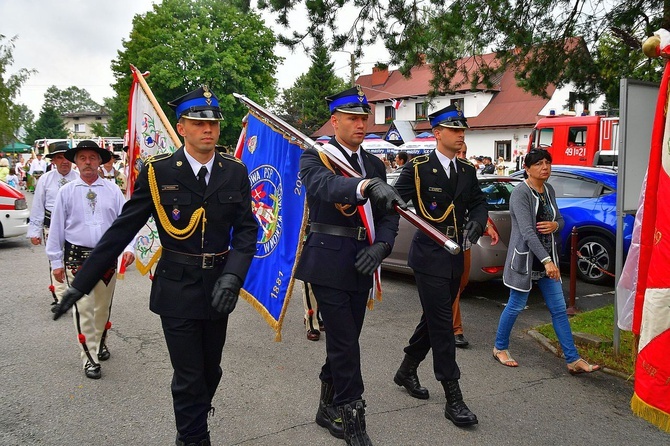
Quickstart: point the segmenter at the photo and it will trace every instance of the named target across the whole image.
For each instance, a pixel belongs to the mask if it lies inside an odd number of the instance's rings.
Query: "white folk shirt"
[[[124,197],[119,188],[113,183],[98,177],[93,184],[89,185],[79,178],[63,186],[58,193],[52,214],[50,230],[46,246],[46,253],[51,263],[52,269],[63,268],[64,245],[66,240],[72,244],[90,248],[95,246],[120,213],[125,202]],[[133,253],[134,238],[124,251]]]
[[[28,174],[33,175],[33,173],[37,171],[46,172],[47,164],[45,160],[44,159],[40,160],[34,159],[30,164]]]
[[[27,238],[31,238],[36,237],[41,238],[45,213],[46,210],[52,213],[58,190],[66,183],[76,180],[79,176],[77,173],[71,170],[68,174],[64,176],[59,173],[57,169],[52,169],[41,177],[36,186],[30,216],[30,222],[27,234]]]

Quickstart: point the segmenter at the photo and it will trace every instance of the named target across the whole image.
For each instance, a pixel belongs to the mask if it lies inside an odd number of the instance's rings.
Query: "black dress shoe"
[[[455,336],[455,346],[459,348],[464,348],[468,346],[469,342],[465,339],[463,334],[458,334],[456,335]]]
[[[105,361],[109,359],[111,355],[106,345],[103,345],[100,349],[99,354],[98,352],[97,356],[100,361]]]
[[[88,361],[87,361],[84,367],[85,374],[87,378],[94,379],[100,379],[101,377],[101,368],[99,364],[92,364]]]
[[[308,340],[313,341],[319,341],[320,337],[320,331],[318,330],[307,330],[307,332],[306,336]]]

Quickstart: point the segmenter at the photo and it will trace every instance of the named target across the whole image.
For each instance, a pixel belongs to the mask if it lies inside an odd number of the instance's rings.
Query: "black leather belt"
[[[310,222],[309,227],[309,232],[319,233],[337,236],[353,238],[357,240],[362,241],[367,239],[367,233],[365,227],[345,227],[314,222]]]
[[[66,240],[64,244],[65,250],[65,264],[69,266],[79,266],[83,264],[85,260],[89,257],[93,249],[94,248],[85,247],[73,244],[67,241]]]
[[[448,237],[453,238],[458,234],[462,233],[462,227],[448,226],[438,226],[437,229]]]
[[[195,266],[205,269],[211,269],[223,263],[227,256],[228,251],[221,253],[214,253],[192,254],[178,252],[169,250],[163,247],[161,257],[166,260],[184,265]]]

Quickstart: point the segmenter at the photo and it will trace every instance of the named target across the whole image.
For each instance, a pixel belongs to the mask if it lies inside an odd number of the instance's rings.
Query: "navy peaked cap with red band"
[[[218,98],[206,85],[199,88],[171,101],[167,104],[175,111],[178,120],[182,117],[197,120],[214,120],[219,121],[224,119],[220,110]]]
[[[327,97],[326,100],[329,106],[331,114],[335,113],[337,111],[344,113],[355,114],[368,114],[371,112],[371,108],[363,91],[359,85],[356,86],[343,91],[337,94]]]
[[[455,105],[450,105],[442,109],[432,113],[428,117],[432,128],[439,126],[451,128],[469,128],[467,121],[462,111],[458,109]]]

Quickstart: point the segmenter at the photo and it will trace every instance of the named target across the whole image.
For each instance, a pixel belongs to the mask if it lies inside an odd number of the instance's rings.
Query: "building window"
[[[396,111],[394,107],[392,106],[385,106],[385,124],[387,124],[392,123],[396,116]]]
[[[495,152],[496,160],[501,157],[506,161],[511,161],[511,140],[505,140],[501,141],[495,141]]]
[[[74,133],[84,133],[86,132],[86,128],[85,124],[74,124]]]
[[[416,103],[415,106],[415,116],[416,116],[415,120],[418,121],[422,121],[427,119],[427,105],[424,101],[420,103]]]
[[[456,106],[458,110],[463,111],[464,105],[464,99],[462,98],[458,98],[460,99],[451,99],[451,105],[455,105]]]

